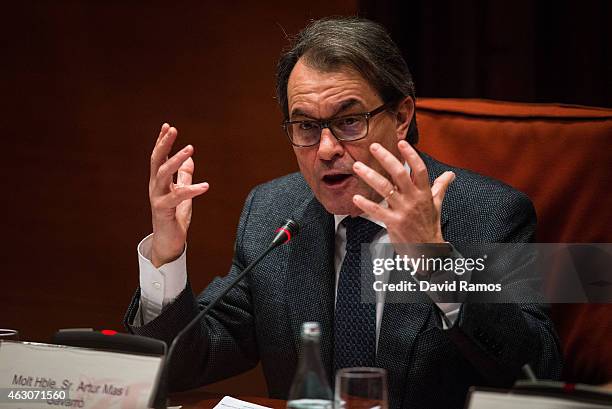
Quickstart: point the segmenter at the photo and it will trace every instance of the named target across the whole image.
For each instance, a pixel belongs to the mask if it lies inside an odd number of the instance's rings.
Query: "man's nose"
[[[337,140],[328,127],[322,130],[321,135],[320,141],[318,149],[318,153],[319,157],[323,160],[331,160],[336,156],[340,156],[344,153],[344,148],[341,142]]]

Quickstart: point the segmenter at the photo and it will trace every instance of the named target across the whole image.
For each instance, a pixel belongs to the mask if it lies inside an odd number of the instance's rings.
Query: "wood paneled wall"
[[[195,145],[196,180],[211,182],[210,192],[195,201],[189,244],[188,268],[194,289],[201,291],[214,275],[225,274],[230,266],[235,230],[244,199],[253,186],[297,169],[291,148],[279,126],[282,119],[274,97],[274,70],[279,53],[287,44],[284,31],[293,35],[311,19],[334,14],[356,14],[356,0],[335,1],[283,2],[220,2],[216,1],[166,2],[89,2],[85,1],[19,2],[3,6],[2,103],[4,157],[0,165],[4,181],[2,208],[2,273],[0,327],[18,328],[24,340],[47,341],[59,327],[121,328],[122,315],[138,283],[136,244],[151,231],[147,191],[149,156],[162,121],[169,121],[179,129],[179,148],[188,143]],[[260,393],[261,379],[254,381],[244,377],[241,392]]]

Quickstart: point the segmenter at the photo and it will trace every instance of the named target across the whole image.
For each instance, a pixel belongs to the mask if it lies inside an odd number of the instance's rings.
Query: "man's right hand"
[[[193,146],[188,145],[169,159],[168,157],[177,135],[177,129],[164,122],[161,129],[151,156],[151,164],[149,186],[149,196],[151,205],[153,230],[151,262],[157,268],[178,258],[183,253],[192,212],[192,198],[206,192],[209,187],[208,183],[191,184],[194,171],[194,163],[191,157],[194,151]],[[177,173],[177,184],[173,180],[173,175]]]

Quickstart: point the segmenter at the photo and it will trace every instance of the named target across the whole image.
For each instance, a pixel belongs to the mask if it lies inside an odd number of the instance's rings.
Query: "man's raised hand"
[[[353,169],[357,175],[387,201],[387,208],[360,195],[355,195],[353,199],[355,204],[365,213],[377,220],[384,222],[393,244],[416,243],[444,243],[440,224],[442,203],[448,187],[456,177],[452,171],[447,171],[438,176],[430,188],[426,165],[415,150],[405,140],[398,142],[398,148],[402,157],[412,170],[412,175],[395,156],[379,144],[375,143],[370,146],[370,151],[374,157],[388,173],[390,178],[385,177],[361,162],[355,162]]]
[[[193,146],[188,145],[171,157],[167,158],[177,137],[177,129],[164,122],[161,129],[151,156],[149,188],[149,195],[151,207],[153,231],[151,260],[154,266],[158,267],[176,259],[182,254],[186,240],[187,233],[191,219],[192,207],[192,198],[206,192],[210,188],[208,183],[191,184],[194,171],[194,163],[191,157],[194,152]],[[173,179],[174,174],[177,174],[177,184]]]

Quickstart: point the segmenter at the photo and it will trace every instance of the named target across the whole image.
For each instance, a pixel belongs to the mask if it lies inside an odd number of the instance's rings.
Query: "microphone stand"
[[[169,364],[178,343],[201,319],[205,315],[240,281],[255,266],[275,248],[290,241],[292,236],[298,233],[300,227],[292,220],[287,220],[284,226],[277,229],[277,235],[265,251],[256,259],[247,266],[239,275],[235,277],[225,289],[218,295],[203,309],[174,337],[163,365],[154,401],[153,409],[167,409],[167,402],[169,371]]]

